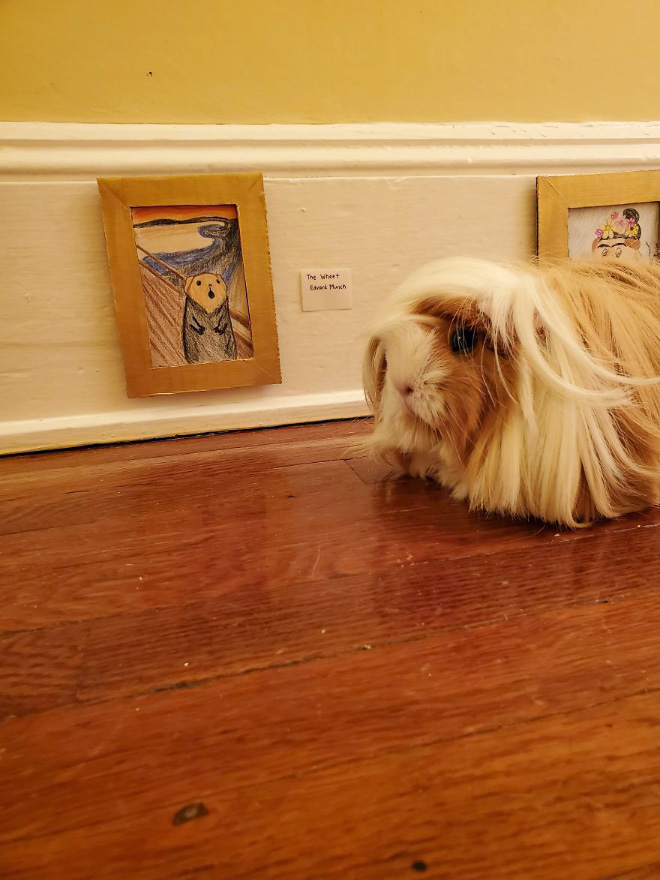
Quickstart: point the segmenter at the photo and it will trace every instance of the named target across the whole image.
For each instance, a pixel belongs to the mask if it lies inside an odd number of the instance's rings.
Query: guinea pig
[[[569,261],[545,266],[509,267],[481,260],[452,258],[431,264],[416,272],[398,289],[373,328],[364,358],[363,375],[366,397],[374,415],[374,430],[364,443],[366,450],[413,476],[432,478],[449,489],[454,497],[484,511],[540,519],[574,528],[654,505],[660,500],[660,274],[658,266]]]

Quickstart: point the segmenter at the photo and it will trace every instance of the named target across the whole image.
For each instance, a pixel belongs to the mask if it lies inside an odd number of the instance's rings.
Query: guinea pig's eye
[[[477,332],[474,328],[463,325],[453,330],[450,337],[450,346],[453,353],[468,353],[474,350],[477,340]]]
[[[196,283],[198,285],[196,286],[201,286],[202,283],[200,279],[198,279]]]
[[[220,284],[221,283],[221,279],[220,278],[216,278],[216,283]]]

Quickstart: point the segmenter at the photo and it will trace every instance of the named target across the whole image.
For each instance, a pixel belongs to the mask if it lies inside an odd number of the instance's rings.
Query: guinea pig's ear
[[[363,364],[363,382],[366,400],[374,414],[378,414],[380,407],[380,401],[385,380],[385,375],[387,367],[385,349],[381,341],[376,337],[372,337],[366,349]]]

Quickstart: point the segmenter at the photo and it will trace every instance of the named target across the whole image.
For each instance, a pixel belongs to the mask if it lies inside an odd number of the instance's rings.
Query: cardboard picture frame
[[[564,259],[569,258],[569,217],[572,210],[587,208],[599,208],[660,203],[660,170],[637,171],[574,175],[541,176],[537,178],[537,210],[538,256],[540,261]]]
[[[121,347],[124,361],[128,397],[137,397],[281,383],[281,373],[271,270],[263,176],[257,172],[232,174],[98,179],[106,241]],[[247,291],[248,316],[240,326],[233,312],[229,326],[238,339],[245,337],[245,344],[228,359],[186,363],[181,356],[176,363],[155,363],[153,344],[153,305],[148,313],[148,299],[143,283],[145,267],[161,287],[169,283],[167,294],[175,298],[172,288],[179,292],[186,307],[192,301],[185,294],[187,270],[169,266],[157,253],[145,259],[146,249],[138,247],[134,225],[134,211],[152,209],[188,211],[199,208],[201,216],[209,206],[234,207],[240,236],[239,250],[244,274],[243,289]],[[216,282],[224,286],[219,273]],[[174,221],[162,220],[153,222],[170,223]]]

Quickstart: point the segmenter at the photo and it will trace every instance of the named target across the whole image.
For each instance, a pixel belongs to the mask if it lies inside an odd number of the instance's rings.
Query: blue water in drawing
[[[224,218],[206,218],[200,224],[202,218],[182,221],[163,219],[136,224],[136,228],[150,226],[162,226],[188,224],[198,224],[197,231],[200,236],[211,240],[209,246],[173,252],[157,252],[153,255],[187,277],[204,273],[220,274],[227,285],[241,259],[240,240],[237,221]],[[142,261],[161,275],[167,274],[166,269],[159,263],[145,256]]]

